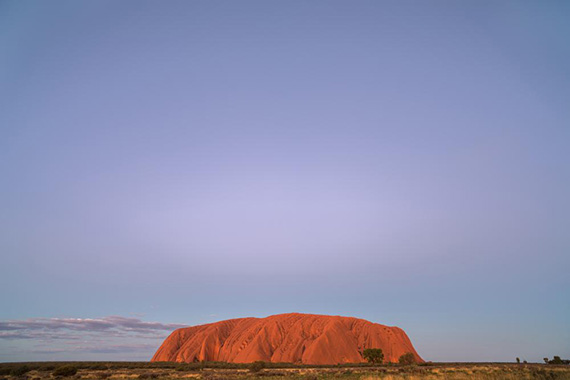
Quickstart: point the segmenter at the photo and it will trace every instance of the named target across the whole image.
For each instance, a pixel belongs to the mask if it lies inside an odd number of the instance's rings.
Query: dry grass
[[[160,379],[177,380],[201,379],[208,380],[243,380],[247,379],[270,380],[462,380],[466,379],[485,380],[570,380],[570,366],[560,366],[537,364],[522,365],[506,364],[433,364],[426,366],[412,366],[344,367],[309,368],[305,367],[295,368],[266,368],[257,373],[252,373],[244,368],[188,368],[174,366],[150,367],[146,365],[124,367],[110,365],[88,366],[81,367],[81,363],[76,363],[78,370],[77,374],[67,379],[78,380],[156,380]],[[0,376],[0,380],[56,380],[53,374],[55,368],[34,366],[30,364],[34,368],[23,374],[15,375],[9,374]],[[0,364],[1,369],[6,364]]]

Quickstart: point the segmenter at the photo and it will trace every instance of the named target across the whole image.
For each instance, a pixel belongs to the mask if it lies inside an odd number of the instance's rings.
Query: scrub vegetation
[[[362,353],[362,355],[367,362],[375,364],[379,364],[383,362],[384,356],[383,352],[381,349],[375,348],[368,348],[370,349],[365,349]]]
[[[13,380],[42,380],[46,379],[103,380],[169,379],[176,380],[202,379],[207,380],[239,380],[260,378],[260,380],[380,380],[462,380],[466,379],[485,380],[535,380],[570,380],[570,366],[563,364],[466,363],[424,363],[419,365],[387,364],[379,365],[366,363],[329,366],[308,366],[285,363],[241,364],[210,362],[204,363],[140,362],[72,362],[68,363],[54,362],[42,362],[38,363],[0,363],[0,379]]]

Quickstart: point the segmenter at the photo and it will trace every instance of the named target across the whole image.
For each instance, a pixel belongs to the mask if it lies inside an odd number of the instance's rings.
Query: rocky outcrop
[[[152,361],[194,362],[201,361],[220,361],[238,363],[246,363],[255,361],[300,363],[305,364],[331,364],[364,362],[361,352],[367,348],[382,348],[385,361],[396,362],[402,354],[409,352],[413,353],[417,362],[422,362],[404,331],[397,327],[391,327],[351,317],[330,316],[292,313],[271,316],[264,318],[244,318],[227,320],[209,324],[177,329],[165,340],[153,357]]]

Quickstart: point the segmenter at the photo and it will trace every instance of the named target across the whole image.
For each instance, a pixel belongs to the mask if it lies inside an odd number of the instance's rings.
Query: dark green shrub
[[[548,358],[544,358],[544,361],[548,364],[559,365],[570,364],[570,360],[564,360],[559,356],[554,356],[552,360],[548,360]]]
[[[138,378],[141,379],[155,379],[159,377],[157,373],[141,373],[143,374],[139,374]]]
[[[9,375],[10,375],[12,369],[9,367],[0,367],[0,376]]]
[[[370,363],[375,364],[382,363],[384,358],[384,355],[382,349],[376,348],[368,348],[370,349],[365,349],[362,354],[365,360],[366,360]]]
[[[398,363],[401,365],[411,365],[416,363],[415,357],[414,357],[413,353],[408,352],[400,356]]]
[[[180,372],[185,371],[198,370],[202,368],[204,364],[197,362],[194,363],[182,363],[177,365],[175,369],[175,371],[179,371]]]
[[[261,361],[256,361],[252,363],[251,363],[249,367],[249,371],[253,373],[256,373],[261,371],[266,366],[265,362]]]
[[[97,370],[107,370],[108,368],[108,366],[102,363],[95,363],[85,366],[86,369]]]
[[[12,376],[19,377],[17,376],[22,376],[28,372],[32,370],[31,369],[28,365],[21,365],[11,369],[10,374]]]
[[[561,356],[554,356],[552,360],[548,363],[553,364],[564,364],[561,358],[559,357]]]
[[[59,367],[54,370],[53,375],[53,376],[58,377],[67,377],[74,376],[77,372],[78,371],[76,367],[71,365],[65,365]]]

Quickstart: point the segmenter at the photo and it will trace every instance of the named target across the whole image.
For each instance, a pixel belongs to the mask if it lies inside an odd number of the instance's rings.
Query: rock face
[[[220,361],[236,363],[246,363],[255,361],[300,363],[305,364],[323,364],[356,363],[365,361],[360,352],[367,348],[381,348],[384,354],[384,361],[397,362],[402,353],[413,352],[417,362],[424,362],[416,352],[404,331],[397,327],[390,327],[360,319],[350,317],[330,316],[292,313],[271,316],[264,318],[242,318],[178,329],[173,332],[163,343],[153,357],[152,361],[194,362],[201,361]]]

